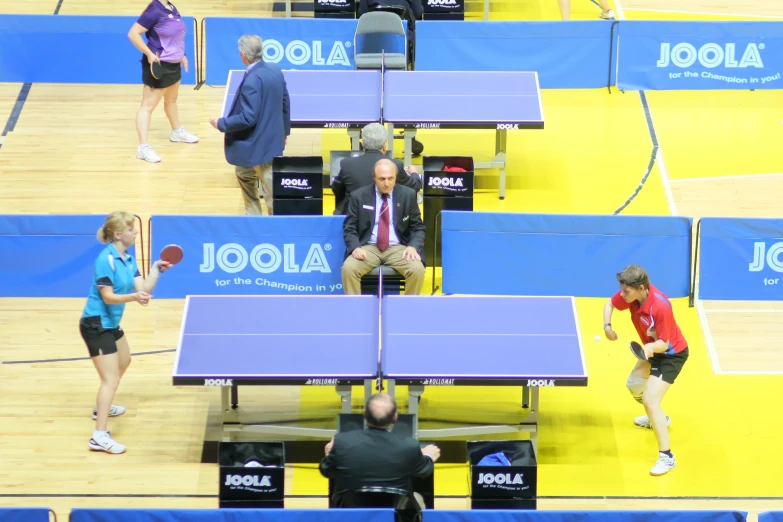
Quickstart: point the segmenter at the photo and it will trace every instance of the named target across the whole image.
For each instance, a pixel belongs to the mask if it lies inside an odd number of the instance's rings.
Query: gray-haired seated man
[[[360,188],[374,184],[373,168],[379,160],[386,157],[387,147],[387,132],[385,127],[379,123],[372,123],[365,126],[362,131],[362,139],[365,152],[362,156],[345,158],[341,163],[340,170],[330,186],[335,196],[335,215],[345,215],[347,211],[347,204],[351,194]],[[402,162],[396,159],[392,159],[397,169],[396,184],[408,187],[418,193],[423,184],[421,178],[414,165],[405,168]]]

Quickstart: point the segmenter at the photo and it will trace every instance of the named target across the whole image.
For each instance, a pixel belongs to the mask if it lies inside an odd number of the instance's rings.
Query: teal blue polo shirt
[[[134,279],[140,275],[135,258],[126,252],[125,259],[121,257],[115,247],[110,244],[99,254],[95,262],[93,281],[83,313],[82,320],[91,319],[95,322],[99,317],[102,328],[111,329],[118,327],[125,308],[125,303],[108,305],[104,303],[100,293],[99,287],[112,286],[115,294],[131,294],[134,290]]]

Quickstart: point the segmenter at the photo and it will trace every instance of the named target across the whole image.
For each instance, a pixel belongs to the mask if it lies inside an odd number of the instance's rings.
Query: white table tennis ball
[[[600,336],[596,335],[594,339],[597,342],[601,341],[600,340]]]

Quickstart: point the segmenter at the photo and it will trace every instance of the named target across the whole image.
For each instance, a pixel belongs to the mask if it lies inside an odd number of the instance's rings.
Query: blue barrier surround
[[[54,512],[48,508],[4,508],[0,507],[0,522],[50,522],[50,515],[55,522],[56,522],[56,516],[54,516]]]
[[[209,32],[204,55],[207,66],[206,83],[213,85],[224,85],[230,69],[242,68],[237,48],[237,40],[244,34],[262,34],[265,61],[275,63],[282,69],[354,70],[352,47],[357,20],[325,19],[226,18],[216,17],[208,17],[203,20],[204,32]]]
[[[605,72],[613,67],[611,57],[618,42],[612,40],[612,24],[605,21],[573,21],[566,24],[559,22],[482,22],[424,21],[416,24],[416,69],[436,71],[462,70],[475,71],[538,71],[541,88],[595,88],[607,86]]]
[[[702,218],[697,228],[697,240],[700,259],[698,266],[699,281],[698,295],[700,299],[731,300],[783,300],[783,234],[783,219],[729,218]]]
[[[462,510],[458,511],[440,510],[424,511],[423,522],[654,522],[658,520],[664,520],[668,522],[745,522],[748,512],[732,511],[616,511],[547,511],[525,510]]]
[[[661,217],[521,214],[443,211],[442,216],[443,292],[451,294],[540,295],[555,295],[585,297],[609,297],[618,290],[615,274],[628,264],[639,264],[647,269],[654,284],[672,298],[688,296],[690,291],[691,241],[691,219],[684,217]]]
[[[128,31],[137,20],[138,16],[18,15],[0,15],[0,82],[42,83],[117,84],[141,84],[141,54],[127,38]],[[182,71],[182,84],[195,84],[197,64],[195,57],[195,38],[192,30],[186,33],[185,46],[189,57],[194,57],[193,66],[188,73]],[[183,16],[182,20],[189,28],[195,25],[194,17]]]
[[[772,511],[766,512],[758,514],[758,522],[783,522],[783,511]]]
[[[344,216],[277,216],[266,219],[243,216],[175,216],[155,215],[150,218],[153,228],[151,238],[150,259],[156,259],[163,246],[174,242],[182,247],[185,255],[183,261],[161,276],[155,292],[155,298],[183,298],[188,295],[334,294],[343,294],[340,268],[345,258],[345,245],[343,235]]]
[[[617,86],[622,90],[646,90],[783,89],[783,25],[778,22],[708,22],[622,21],[619,25],[619,37],[622,43],[617,70]]]
[[[97,241],[96,233],[105,220],[105,215],[0,215],[0,297],[87,297],[93,276],[95,259],[105,246]]]
[[[260,522],[311,522],[315,520],[322,522],[394,522],[394,511],[390,509],[346,509],[342,510],[296,509],[219,509],[215,510],[181,509],[77,509],[71,511],[70,522]]]

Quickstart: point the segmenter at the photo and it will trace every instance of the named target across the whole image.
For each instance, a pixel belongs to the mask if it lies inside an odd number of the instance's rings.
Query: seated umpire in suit
[[[225,156],[228,163],[235,166],[235,171],[243,196],[246,215],[262,215],[259,197],[258,182],[260,178],[268,214],[273,215],[272,176],[272,159],[277,156],[282,156],[290,130],[290,99],[283,73],[276,64],[264,62],[262,40],[258,35],[244,35],[239,40],[240,61],[248,67],[228,116],[209,120],[211,125],[225,134],[224,142]]]
[[[342,281],[346,295],[357,295],[361,293],[361,278],[377,266],[384,264],[393,268],[406,278],[405,295],[420,295],[426,269],[422,261],[425,231],[414,190],[404,186],[396,185],[397,168],[389,158],[378,160],[373,169],[375,183],[359,189],[352,193],[348,206],[348,212],[344,222],[344,237],[346,245],[346,259],[342,267]]]
[[[387,150],[387,132],[384,126],[378,123],[370,123],[362,129],[362,141],[365,152],[362,156],[345,158],[341,163],[340,170],[332,182],[331,187],[335,197],[335,215],[346,214],[348,200],[351,194],[360,188],[374,183],[373,168],[377,161],[385,157]],[[422,181],[414,166],[410,166],[407,173],[402,162],[396,159],[391,159],[397,167],[397,174],[396,183],[409,187],[417,192],[421,189]]]
[[[345,492],[368,486],[399,488],[412,493],[412,477],[428,477],[434,471],[434,463],[440,456],[440,450],[437,446],[429,445],[422,449],[416,439],[390,432],[397,419],[396,403],[392,397],[386,394],[375,394],[368,399],[364,412],[367,428],[338,434],[325,446],[326,455],[320,463],[320,471],[322,475],[335,481],[332,505],[339,505],[339,500]],[[417,500],[423,509],[423,499],[417,495]]]

